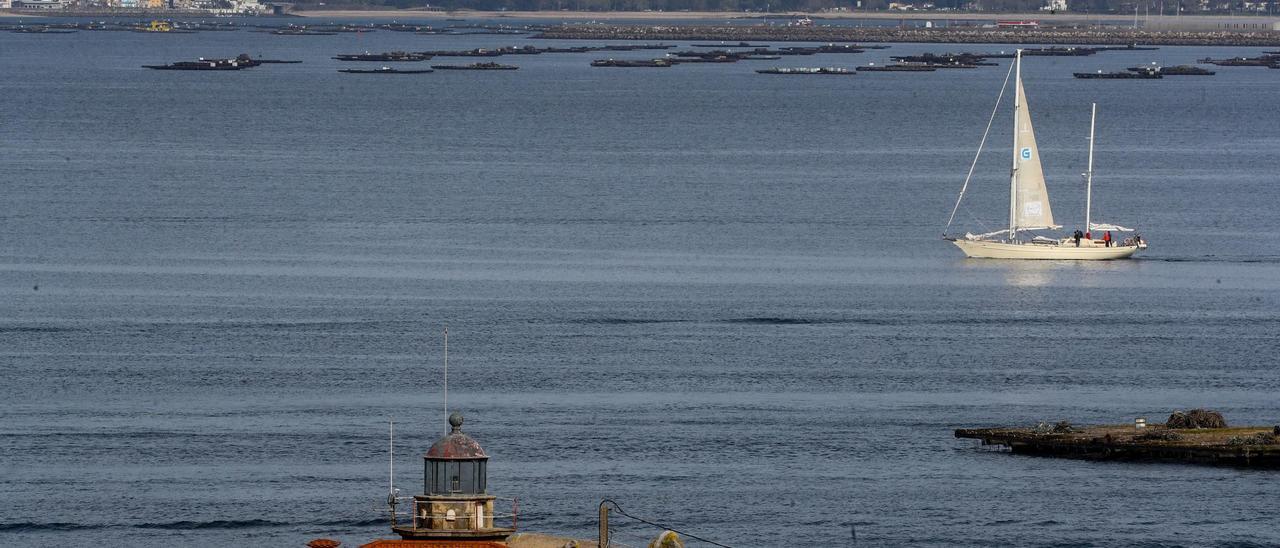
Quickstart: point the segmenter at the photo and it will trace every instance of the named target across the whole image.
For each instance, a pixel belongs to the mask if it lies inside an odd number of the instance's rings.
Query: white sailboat
[[[1051,238],[1030,235],[1031,231],[1061,229],[1061,225],[1055,223],[1049,199],[1021,76],[1021,50],[1018,50],[1014,66],[1015,80],[1013,155],[1010,187],[1009,228],[977,235],[969,233],[959,237],[945,236],[971,258],[1068,260],[1104,260],[1128,258],[1148,245],[1136,234],[1120,242],[1099,235],[1114,232],[1134,232],[1130,229],[1112,224],[1092,223],[1090,217],[1092,186],[1094,125],[1091,119],[1089,169],[1086,175],[1086,223],[1088,237]],[[976,156],[947,226],[951,226],[977,163]],[[1096,120],[1096,103],[1092,113]]]

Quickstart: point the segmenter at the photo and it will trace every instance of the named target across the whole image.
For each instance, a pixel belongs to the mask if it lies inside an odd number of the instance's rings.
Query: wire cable
[[[666,525],[654,522],[635,516],[628,514],[614,501],[610,499],[604,499],[601,503],[602,506],[606,504],[611,505],[618,514],[649,525],[674,532],[685,537],[723,548],[733,548],[726,545],[675,529]]]

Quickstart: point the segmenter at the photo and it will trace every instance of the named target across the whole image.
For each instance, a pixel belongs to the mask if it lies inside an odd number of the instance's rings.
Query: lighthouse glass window
[[[484,492],[484,467],[479,463],[472,461],[436,461],[431,464],[431,473],[429,479],[428,492],[435,494],[449,494],[453,493],[476,494]]]

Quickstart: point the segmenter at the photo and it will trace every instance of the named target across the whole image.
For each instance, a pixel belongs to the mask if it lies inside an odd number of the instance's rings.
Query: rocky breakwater
[[[966,27],[931,28],[917,27],[850,27],[828,26],[803,27],[771,26],[654,25],[564,25],[551,27],[533,36],[540,39],[674,41],[729,41],[884,42],[1014,44],[1151,45],[1254,46],[1280,46],[1280,32],[1149,31],[1129,29],[1046,29],[1031,30]]]
[[[1188,412],[1174,411],[1164,425],[1149,425],[1144,418],[1135,419],[1134,425],[1075,426],[1065,421],[1052,425],[1042,422],[1034,427],[1012,427],[956,429],[955,437],[981,440],[981,444],[1008,448],[1013,453],[1039,456],[1099,460],[1150,461],[1276,469],[1280,468],[1280,426],[1229,426],[1220,413],[1202,409],[1194,409]]]

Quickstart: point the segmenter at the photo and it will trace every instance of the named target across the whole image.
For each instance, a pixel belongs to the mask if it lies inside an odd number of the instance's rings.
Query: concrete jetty
[[[1034,30],[967,27],[926,28],[922,27],[766,26],[688,25],[593,25],[556,25],[532,37],[542,39],[664,41],[705,41],[738,42],[765,41],[769,42],[796,41],[837,43],[861,42],[963,43],[986,44],[1155,45],[1238,46],[1257,47],[1280,46],[1280,32],[1168,31],[1151,31],[1127,28],[1046,28]]]

